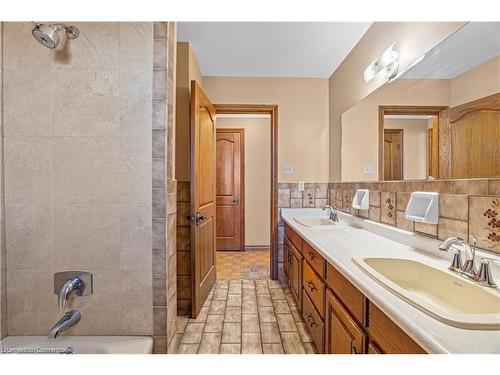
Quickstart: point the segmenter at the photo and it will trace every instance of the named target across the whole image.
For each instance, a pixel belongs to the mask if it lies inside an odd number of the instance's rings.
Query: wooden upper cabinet
[[[365,348],[366,336],[363,331],[353,319],[350,315],[330,291],[326,291],[326,312],[325,335],[325,354],[361,354],[365,353]]]

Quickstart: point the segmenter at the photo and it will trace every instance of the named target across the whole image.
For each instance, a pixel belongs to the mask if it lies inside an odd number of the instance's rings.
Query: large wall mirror
[[[381,181],[402,180],[465,178],[500,177],[500,23],[474,22],[467,24],[430,51],[409,69],[394,80],[382,86],[342,114],[342,181],[362,181],[377,180]]]

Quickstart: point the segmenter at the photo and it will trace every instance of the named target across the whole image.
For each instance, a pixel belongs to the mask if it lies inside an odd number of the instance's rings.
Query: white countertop
[[[372,302],[383,311],[411,337],[429,353],[500,353],[500,331],[486,330],[471,330],[454,327],[435,319],[399,298],[367,275],[352,261],[352,257],[383,256],[397,257],[423,261],[438,268],[448,269],[450,254],[436,251],[439,241],[389,226],[358,218],[339,212],[341,224],[326,228],[314,228],[303,226],[292,218],[297,217],[326,217],[326,213],[320,209],[281,209],[281,217],[286,222],[345,276]],[[498,275],[499,270],[495,269],[494,277]]]

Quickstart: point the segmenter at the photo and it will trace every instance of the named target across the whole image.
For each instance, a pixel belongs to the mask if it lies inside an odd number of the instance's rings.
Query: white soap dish
[[[439,216],[439,193],[435,192],[413,192],[408,203],[405,214],[406,219],[412,221],[433,224],[437,224]]]
[[[355,193],[352,204],[352,207],[356,209],[363,210],[369,210],[369,190],[365,189],[357,189]]]

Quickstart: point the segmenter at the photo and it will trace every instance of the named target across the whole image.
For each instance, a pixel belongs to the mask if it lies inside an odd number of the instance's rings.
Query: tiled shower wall
[[[466,239],[471,235],[477,238],[479,247],[493,252],[500,253],[500,179],[472,179],[468,180],[438,180],[416,181],[340,183],[331,183],[329,194],[331,205],[341,211],[417,233],[437,238],[442,240],[452,236],[457,236]],[[405,219],[405,211],[410,195],[413,191],[420,191],[439,192],[439,224],[426,224],[409,221]],[[353,196],[356,189],[370,189],[370,204],[369,211],[354,210],[351,206]]]
[[[7,325],[6,302],[6,265],[5,242],[5,220],[4,216],[5,208],[3,178],[4,174],[3,173],[3,68],[2,59],[3,45],[2,47],[3,40],[2,35],[3,23],[0,22],[0,340],[7,335]]]
[[[154,26],[153,92],[152,172],[153,202],[152,236],[153,308],[153,327],[154,353],[168,353],[175,352],[176,343],[174,339],[175,335],[177,311],[176,230],[176,182],[174,174],[175,134],[175,100],[174,96],[175,78],[176,23],[156,22]]]
[[[7,281],[8,335],[46,335],[48,330],[61,316],[53,290],[53,273],[64,270],[85,269],[94,273],[94,294],[73,300],[70,306],[82,310],[82,320],[67,333],[74,335],[153,335],[153,321],[151,235],[152,211],[151,161],[153,68],[153,23],[77,23],[81,33],[80,37],[65,44],[62,50],[48,50],[35,41],[31,34],[32,24],[28,22],[3,24],[4,143]]]

